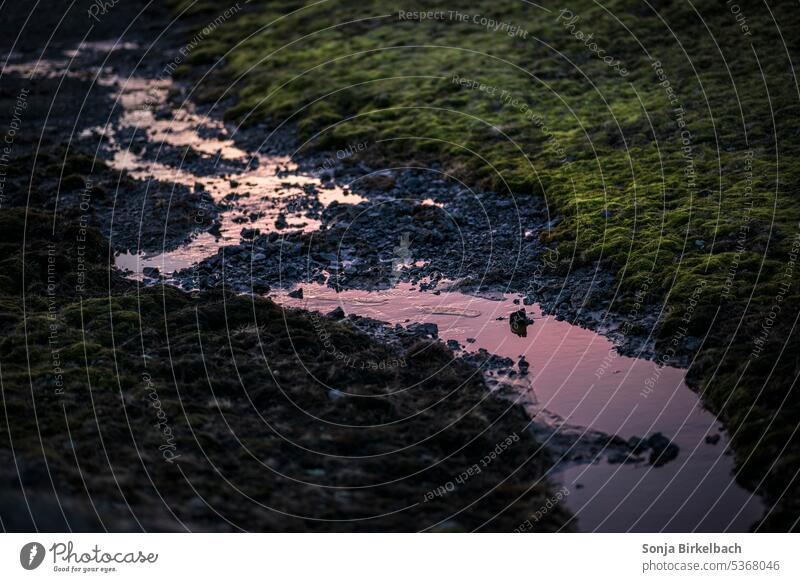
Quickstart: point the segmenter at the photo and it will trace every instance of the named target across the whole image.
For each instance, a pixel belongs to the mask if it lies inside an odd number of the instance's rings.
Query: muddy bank
[[[555,460],[548,474],[563,487],[563,502],[573,514],[571,521],[582,531],[746,531],[765,511],[761,500],[735,482],[729,437],[720,421],[701,407],[696,395],[685,385],[685,369],[659,366],[649,360],[621,355],[609,339],[547,314],[536,304],[523,307],[524,297],[498,293],[478,295],[447,291],[421,291],[406,283],[383,291],[335,290],[321,284],[304,284],[293,291],[274,293],[277,302],[347,319],[371,335],[388,341],[411,334],[438,339],[483,373],[487,386],[497,396],[521,405],[532,419],[531,428]]]
[[[135,177],[126,171],[116,171],[106,165],[106,141],[118,139],[129,148],[141,143],[141,132],[121,130],[119,136],[101,129],[120,126],[125,130],[124,108],[120,106],[121,85],[136,82],[129,79],[130,72],[142,50],[138,43],[118,42],[80,44],[80,50],[60,50],[50,57],[40,58],[34,53],[11,53],[3,70],[0,107],[13,113],[10,121],[16,129],[11,137],[4,169],[3,203],[5,207],[24,207],[78,221],[101,231],[118,252],[162,252],[185,244],[199,234],[219,228],[220,204],[198,184],[187,185],[149,175]]]
[[[413,336],[393,345],[379,343],[340,320],[281,309],[268,300],[210,292],[193,296],[170,287],[135,288],[111,272],[118,289],[110,298],[100,290],[74,294],[79,257],[73,229],[60,222],[57,295],[48,295],[47,254],[27,254],[26,323],[10,289],[4,288],[3,340],[0,344],[4,384],[3,448],[6,461],[18,465],[20,474],[8,474],[3,490],[31,496],[37,526],[47,527],[60,501],[80,518],[70,525],[78,529],[171,531],[182,530],[323,531],[512,530],[542,506],[552,493],[542,477],[552,461],[529,431],[529,420],[521,408],[491,396],[476,369],[457,360],[445,347]],[[21,213],[15,211],[2,225],[4,253],[19,258],[18,235]],[[104,242],[95,234],[87,267],[94,278],[106,271]],[[3,522],[28,531],[33,523],[22,506],[4,509]],[[566,513],[558,507],[537,523],[535,530],[553,530],[566,523]],[[33,243],[45,245],[48,220],[29,215]]]
[[[161,252],[188,245],[202,237],[238,236],[249,223],[221,223],[222,212],[237,214],[239,195],[216,198],[220,183],[232,188],[247,166],[180,142],[180,136],[161,151],[140,117],[128,118],[122,99],[148,97],[153,85],[126,84],[150,37],[134,27],[125,45],[111,52],[106,43],[75,53],[71,37],[55,44],[51,70],[40,75],[30,65],[37,57],[19,47],[3,77],[2,104],[11,107],[25,88],[26,107],[11,155],[0,220],[2,329],[0,344],[4,413],[0,419],[0,458],[6,467],[0,515],[4,528],[17,531],[185,531],[365,531],[470,530],[511,531],[536,515],[534,531],[569,529],[566,510],[549,502],[555,493],[544,477],[553,460],[535,439],[523,409],[491,395],[476,368],[456,359],[448,348],[413,334],[393,342],[373,339],[348,321],[280,308],[270,301],[215,289],[190,294],[170,286],[140,287],[113,266],[116,252]],[[155,86],[154,108],[137,110],[147,121],[174,117],[158,107],[167,97]],[[137,157],[132,168],[119,169],[112,140]],[[141,75],[154,79],[164,64],[146,59]],[[206,184],[174,180],[173,171],[210,178]],[[105,24],[128,24],[134,1]],[[164,23],[158,10],[142,20],[153,33]],[[38,44],[50,20],[44,19],[30,43]],[[303,211],[321,213],[325,205],[311,202]],[[108,68],[105,84],[95,82],[100,68]]]

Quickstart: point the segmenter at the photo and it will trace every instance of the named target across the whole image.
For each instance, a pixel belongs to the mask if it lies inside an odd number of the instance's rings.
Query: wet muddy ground
[[[337,292],[322,284],[303,285],[303,298],[278,294],[279,302],[324,313],[355,314],[417,331],[428,331],[481,368],[495,393],[523,405],[533,420],[533,430],[554,455],[557,463],[550,475],[569,490],[568,504],[582,530],[695,531],[745,530],[763,511],[759,499],[732,482],[733,462],[722,425],[698,403],[696,395],[685,385],[683,369],[658,366],[650,360],[619,355],[612,342],[592,331],[543,314],[538,304],[523,308],[520,296],[499,294],[480,296],[444,291],[435,295],[402,283],[390,290],[371,292],[348,290]],[[524,329],[512,327],[511,318],[522,306],[530,323]]]
[[[224,125],[213,110],[200,110],[191,101],[191,87],[164,76],[143,42],[121,42],[105,39],[59,48],[42,60],[29,51],[10,54],[3,75],[6,100],[23,84],[38,92],[63,91],[65,101],[83,96],[78,124],[62,124],[64,135],[47,137],[69,148],[42,150],[36,142],[18,144],[54,168],[39,178],[38,188],[59,190],[57,200],[42,199],[43,207],[82,217],[89,199],[89,220],[107,237],[114,250],[110,262],[144,286],[173,285],[192,292],[214,290],[268,296],[284,306],[325,314],[326,320],[341,320],[390,345],[404,337],[438,339],[454,351],[448,366],[476,366],[496,397],[520,403],[529,415],[529,430],[548,448],[555,462],[547,475],[570,491],[565,502],[580,530],[627,531],[745,530],[763,511],[759,499],[736,484],[724,430],[684,382],[684,369],[657,366],[649,337],[620,334],[625,318],[603,309],[614,295],[614,278],[595,270],[562,271],[563,258],[540,242],[540,234],[559,224],[542,201],[533,196],[520,200],[475,190],[441,173],[439,168],[370,168],[353,155],[370,144],[354,144],[352,150],[310,156],[296,150],[289,129],[279,134]],[[653,305],[638,316],[642,329],[652,329],[660,311]],[[92,182],[116,183],[114,190],[94,188]],[[95,158],[108,164],[95,177]],[[72,113],[65,105],[58,114],[68,119]],[[335,388],[346,395],[348,385]]]

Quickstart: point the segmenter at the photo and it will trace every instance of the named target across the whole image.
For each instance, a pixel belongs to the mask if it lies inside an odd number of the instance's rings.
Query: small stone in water
[[[513,333],[521,337],[527,337],[527,326],[533,323],[533,321],[527,317],[527,312],[523,309],[513,312],[510,317],[510,326]]]

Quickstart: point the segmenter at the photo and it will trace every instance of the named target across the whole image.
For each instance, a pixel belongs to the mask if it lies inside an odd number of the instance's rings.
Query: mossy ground
[[[568,30],[570,17],[523,2],[365,2],[271,2],[266,6],[248,6],[218,27],[192,52],[183,72],[207,72],[195,96],[224,103],[226,117],[241,124],[295,125],[305,150],[343,148],[360,141],[371,145],[361,156],[375,168],[438,162],[464,183],[518,199],[543,195],[562,221],[541,239],[559,247],[565,270],[576,264],[598,264],[617,273],[621,293],[611,308],[626,313],[637,293],[651,303],[667,305],[657,336],[666,350],[686,334],[705,339],[691,376],[704,398],[729,425],[744,480],[775,504],[766,522],[778,528],[797,527],[800,457],[796,427],[800,404],[793,387],[798,373],[796,320],[800,298],[794,250],[800,219],[797,117],[800,93],[792,62],[797,56],[800,16],[791,2],[736,5],[745,22],[726,3],[659,2],[657,12],[646,3],[574,1],[568,8],[578,18]],[[223,2],[174,2],[199,24],[213,20],[228,6]],[[481,25],[481,17],[518,26],[528,34],[511,36]],[[589,35],[619,66],[604,63],[577,34]],[[401,18],[399,12],[442,10],[445,15],[425,20]],[[465,88],[453,78],[481,82],[485,88]],[[768,327],[764,350],[753,341]],[[769,318],[777,303],[781,309],[779,318]]]
[[[410,342],[393,348],[379,343],[344,322],[281,309],[269,300],[219,292],[191,295],[171,287],[140,288],[107,268],[108,247],[97,232],[84,234],[73,223],[59,223],[54,235],[50,217],[17,209],[0,216],[0,247],[4,252],[0,352],[3,412],[0,416],[0,457],[6,467],[17,467],[1,481],[7,501],[0,504],[0,518],[5,529],[183,530],[320,531],[512,530],[542,508],[553,493],[544,477],[552,462],[527,429],[529,421],[522,409],[491,396],[476,369],[458,361],[440,344]],[[557,507],[534,526],[547,532],[566,524],[568,514]],[[362,367],[343,363],[335,354],[344,352],[356,362],[401,362],[405,365]],[[510,437],[500,462],[480,463]],[[22,484],[34,518],[29,519],[19,493]],[[79,268],[90,282],[77,291]],[[482,467],[465,479],[462,475],[474,466]],[[23,258],[19,242],[27,240]]]
[[[343,322],[282,309],[270,301],[218,292],[191,295],[170,287],[141,288],[113,267],[114,255],[105,236],[107,209],[118,197],[120,204],[156,187],[112,170],[74,135],[108,121],[110,88],[89,89],[93,76],[30,79],[4,73],[0,94],[2,110],[12,111],[22,86],[31,91],[8,161],[0,206],[0,402],[0,528],[13,531],[158,530],[346,531],[350,530],[413,531],[425,528],[453,530],[485,529],[511,531],[554,497],[544,475],[553,462],[526,429],[529,420],[520,408],[491,397],[475,368],[458,361],[441,345],[410,343],[388,347]],[[34,14],[23,45],[37,54],[52,36],[57,49],[73,49],[89,25],[101,41],[125,31],[145,2],[120,3],[97,28],[74,6],[66,30],[56,28],[70,1],[61,10],[48,3],[45,17]],[[426,493],[448,485],[515,433],[519,438],[495,461],[446,494],[425,499]],[[166,16],[153,3],[131,34],[142,46],[162,31]],[[405,361],[405,366],[374,369],[346,366],[323,348],[322,331],[339,352],[363,362]],[[0,23],[12,41],[33,9],[17,3]],[[558,506],[535,526],[550,531],[568,523],[567,510]],[[319,381],[330,381],[357,397],[328,392]],[[193,227],[193,219],[187,212],[177,226]],[[81,207],[83,193],[90,195],[89,208]],[[149,215],[146,223],[158,228],[159,219]]]
[[[694,15],[687,2],[670,2],[656,14],[639,3],[573,3],[576,30],[589,34],[630,72],[624,77],[596,57],[557,20],[558,11],[545,12],[522,2],[423,3],[404,5],[403,11],[426,10],[458,11],[516,25],[527,31],[527,39],[491,31],[473,21],[400,19],[397,3],[378,1],[353,3],[328,1],[305,9],[299,2],[270,2],[268,7],[253,7],[217,28],[190,56],[190,62],[224,73],[199,86],[203,97],[238,97],[225,115],[245,124],[261,121],[296,124],[306,148],[336,148],[359,142],[371,143],[366,156],[391,165],[438,159],[465,182],[519,197],[542,193],[566,219],[550,236],[566,247],[576,247],[582,262],[603,258],[617,267],[624,285],[634,287],[643,273],[656,272],[660,281],[653,293],[671,292],[676,299],[688,297],[698,276],[713,280],[721,291],[749,201],[753,205],[747,260],[766,257],[781,263],[800,217],[790,193],[800,171],[791,159],[799,147],[794,127],[775,116],[797,112],[798,94],[789,61],[769,12],[753,8],[749,15],[753,37],[742,37],[732,15],[715,6]],[[773,8],[781,30],[794,31],[800,23],[788,4]],[[747,294],[755,275],[744,267],[735,283],[736,295]],[[652,63],[657,59],[677,97],[672,105]],[[746,156],[752,151],[752,194],[746,194]],[[200,3],[192,7],[210,16],[224,3]],[[777,137],[784,162],[776,185],[775,142]],[[464,88],[453,77],[482,82],[488,90]],[[691,160],[685,156],[682,130],[690,132]],[[684,171],[696,173],[696,183],[688,186]],[[685,128],[676,125],[680,105]],[[794,49],[795,37],[787,33],[784,39]]]

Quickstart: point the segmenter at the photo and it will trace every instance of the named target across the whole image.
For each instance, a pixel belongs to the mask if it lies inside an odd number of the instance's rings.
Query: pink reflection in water
[[[124,78],[108,73],[99,78],[100,83],[114,88],[122,114],[118,125],[93,128],[84,131],[84,135],[102,135],[112,151],[110,166],[142,181],[153,180],[195,188],[199,183],[218,203],[233,195],[237,195],[231,209],[220,214],[221,226],[218,238],[201,232],[180,249],[152,254],[123,254],[116,257],[116,265],[133,272],[135,278],[142,278],[142,268],[156,267],[166,274],[192,265],[216,253],[222,245],[239,243],[242,228],[257,229],[264,233],[275,231],[280,215],[287,219],[287,230],[317,231],[321,225],[319,219],[306,217],[303,205],[295,205],[294,200],[308,198],[307,187],[315,189],[318,202],[325,208],[333,203],[356,204],[365,201],[363,197],[333,184],[323,185],[318,176],[299,174],[297,166],[289,156],[269,156],[258,153],[251,154],[237,147],[223,123],[196,112],[189,102],[166,118],[158,118],[153,111],[166,101],[172,81],[134,77]],[[188,164],[178,167],[149,159],[116,138],[118,130],[131,127],[139,134],[147,136],[148,146],[156,152],[164,145],[180,147],[191,146],[194,150],[215,157],[224,168],[225,160],[243,162],[246,166],[241,170],[205,175],[194,174]]]
[[[745,531],[763,513],[760,500],[737,485],[733,479],[734,461],[726,452],[728,440],[715,416],[702,408],[696,395],[685,385],[683,369],[657,366],[653,361],[617,355],[612,342],[594,332],[542,314],[538,304],[526,308],[535,323],[528,327],[526,338],[511,333],[508,316],[521,307],[512,296],[478,297],[456,293],[419,293],[407,284],[383,292],[345,291],[338,293],[324,286],[304,283],[304,299],[291,299],[283,293],[275,298],[284,304],[327,313],[339,305],[348,314],[357,314],[394,324],[416,322],[437,324],[441,340],[456,340],[471,352],[483,348],[494,354],[516,360],[523,355],[530,364],[529,384],[517,384],[520,400],[528,403],[529,412],[542,418],[560,417],[566,426],[579,426],[627,438],[661,432],[681,448],[677,459],[661,467],[638,464],[610,464],[604,459],[583,465],[563,464],[553,477],[570,491],[565,501],[583,531]],[[705,442],[708,435],[721,437],[715,445]]]

